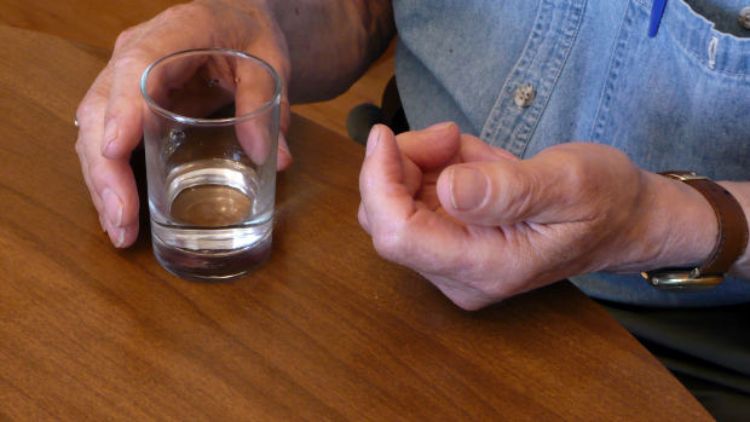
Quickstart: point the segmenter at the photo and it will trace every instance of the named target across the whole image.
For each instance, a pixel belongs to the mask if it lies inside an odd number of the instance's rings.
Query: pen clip
[[[653,39],[657,35],[660,25],[666,6],[667,0],[653,0],[648,36]]]

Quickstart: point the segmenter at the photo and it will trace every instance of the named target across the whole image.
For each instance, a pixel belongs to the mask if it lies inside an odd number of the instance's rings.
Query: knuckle
[[[399,261],[403,254],[404,248],[404,244],[402,236],[398,233],[390,231],[386,233],[380,232],[373,234],[373,245],[378,254],[389,261]]]
[[[76,110],[75,116],[78,120],[80,125],[83,125],[89,116],[93,115],[102,109],[93,101],[89,98],[85,98],[79,105]]]
[[[118,35],[115,42],[114,51],[116,52],[122,50],[125,46],[129,44],[134,37],[138,27],[131,27],[126,29]]]
[[[145,67],[146,60],[143,60],[145,56],[143,46],[138,48],[133,48],[119,54],[114,61],[113,68],[115,73],[120,73],[140,67]]]
[[[105,102],[99,101],[95,101],[91,99],[86,99],[80,103],[75,112],[75,118],[78,123],[78,130],[79,134],[83,134],[89,132],[100,116],[104,113],[105,107]],[[80,135],[77,143],[82,143],[83,141]]]

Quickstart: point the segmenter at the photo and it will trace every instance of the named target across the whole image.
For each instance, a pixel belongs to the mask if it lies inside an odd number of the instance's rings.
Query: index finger
[[[373,226],[383,227],[408,220],[416,211],[416,205],[404,183],[405,174],[400,152],[396,144],[393,133],[386,126],[378,124],[373,127],[368,140],[366,154],[360,175],[360,188],[363,204]]]
[[[405,182],[405,174],[400,152],[393,134],[388,128],[382,125],[375,125],[368,141],[367,152],[360,176],[360,188],[363,206],[376,250],[387,259],[419,271],[432,272],[449,272],[459,267],[470,237],[465,228],[446,216],[430,210],[414,201]]]
[[[457,159],[459,150],[461,146],[459,128],[454,122],[444,122],[429,127],[425,129],[405,132],[400,134],[396,137],[399,149],[413,162],[420,168],[424,170],[433,170],[454,162]]]

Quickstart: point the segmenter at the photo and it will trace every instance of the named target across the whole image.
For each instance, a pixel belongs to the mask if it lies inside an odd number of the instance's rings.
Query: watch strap
[[[679,180],[694,188],[704,196],[713,209],[718,223],[718,239],[707,260],[698,267],[692,270],[690,275],[695,278],[709,276],[723,275],[728,272],[730,268],[744,252],[747,246],[748,238],[748,227],[746,217],[738,201],[725,188],[705,177],[699,176],[692,172],[682,171],[669,171],[660,174],[668,177]]]

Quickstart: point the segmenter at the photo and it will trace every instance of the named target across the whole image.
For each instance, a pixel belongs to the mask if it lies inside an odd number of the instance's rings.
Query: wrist
[[[630,235],[627,239],[629,254],[624,263],[613,270],[621,272],[637,272],[663,268],[673,268],[694,267],[708,260],[718,239],[718,223],[716,215],[708,201],[698,191],[682,182],[653,173],[642,171],[642,193],[639,199],[639,212]]]

